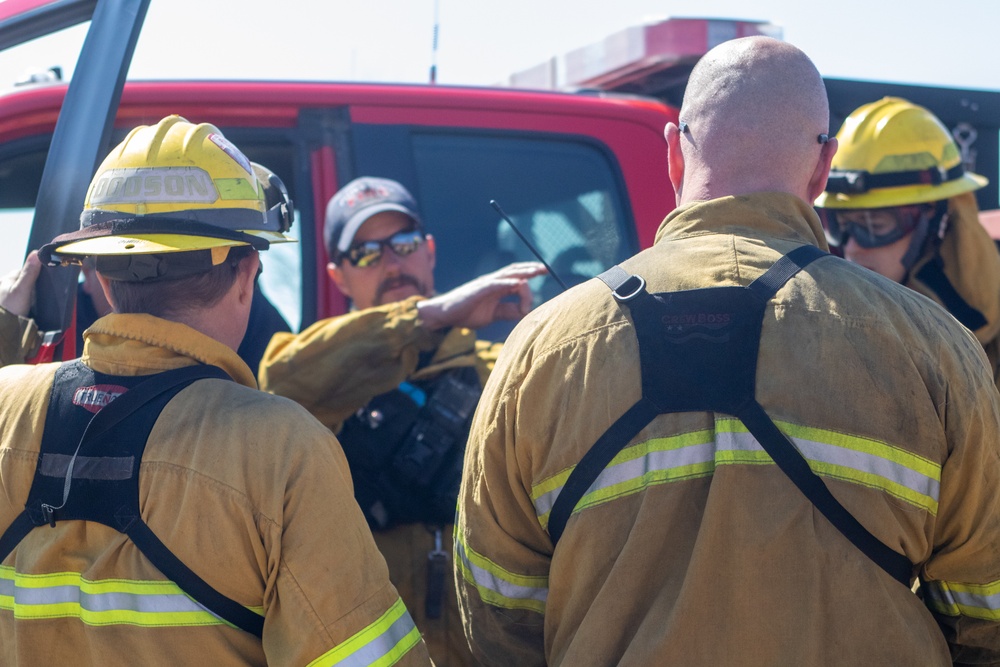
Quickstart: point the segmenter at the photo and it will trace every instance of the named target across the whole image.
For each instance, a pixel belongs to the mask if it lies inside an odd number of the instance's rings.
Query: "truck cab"
[[[218,126],[250,159],[272,168],[288,186],[297,210],[293,235],[300,241],[266,253],[262,287],[294,329],[345,311],[349,305],[326,275],[327,254],[321,239],[326,203],[338,188],[359,175],[397,179],[414,194],[428,230],[438,243],[437,288],[443,291],[513,261],[532,259],[531,252],[488,203],[496,199],[563,281],[570,285],[585,280],[651,244],[657,226],[675,204],[668,178],[663,126],[676,118],[675,110],[658,101],[635,97],[420,85],[278,82],[128,82],[124,86],[103,155],[134,126],[153,123],[171,113]],[[31,222],[60,112],[68,91],[66,83],[28,86],[0,96],[0,224],[24,227]],[[537,304],[559,292],[558,283],[549,277],[531,281]],[[27,249],[23,245],[7,249],[5,271],[18,265]],[[496,326],[484,335],[501,340],[509,329]]]

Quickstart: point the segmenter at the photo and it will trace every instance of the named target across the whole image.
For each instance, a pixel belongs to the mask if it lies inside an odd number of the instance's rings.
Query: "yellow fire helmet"
[[[900,98],[886,97],[878,101],[861,106],[849,115],[837,135],[839,143],[825,191],[816,200],[816,207],[835,209],[881,208],[939,201],[984,187],[988,183],[987,179],[964,169],[960,152],[948,129],[927,109]]]
[[[292,221],[292,206],[282,183],[273,173],[251,162],[211,124],[194,124],[174,114],[151,126],[138,126],[104,159],[89,187],[78,231],[61,235],[39,250],[40,258],[49,264],[74,263],[86,256],[101,258],[155,255],[172,258],[174,253],[186,254],[160,263],[177,265],[183,274],[197,272],[192,264],[202,265],[204,271],[224,261],[231,247],[248,245],[258,250],[266,250],[270,243],[294,241],[286,235]],[[118,279],[152,279],[168,276],[162,267],[157,275]],[[196,251],[207,260],[192,263]]]

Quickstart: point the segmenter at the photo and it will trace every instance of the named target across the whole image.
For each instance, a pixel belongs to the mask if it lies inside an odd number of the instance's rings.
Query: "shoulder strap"
[[[118,425],[133,417],[127,426],[145,439],[162,409],[171,398],[192,383],[200,379],[214,378],[230,380],[230,376],[217,366],[197,365],[159,373],[133,387],[100,410],[88,423],[68,464],[63,487],[62,505],[55,507],[42,503],[40,512],[33,512],[31,507],[27,507],[0,538],[0,560],[4,559],[31,529],[46,522],[55,522],[57,511],[66,505],[73,480],[73,473],[77,457],[83,445],[106,434]],[[108,524],[127,535],[158,570],[202,606],[225,621],[258,637],[262,637],[263,621],[261,616],[218,592],[175,556],[149,528],[139,515],[137,506],[134,512],[116,516],[114,522]],[[143,421],[142,425],[131,423],[136,420]],[[144,442],[138,448],[140,452],[144,449]]]
[[[176,387],[180,388],[201,377],[218,377],[229,379],[228,375],[217,367],[198,365],[165,372],[150,377],[123,394],[100,410],[88,423],[68,464],[63,486],[62,504],[65,505],[71,486],[76,459],[80,449],[86,440],[101,435],[157,396]],[[55,508],[50,505],[43,505],[43,512],[33,512],[31,507],[26,507],[0,537],[0,562],[2,562],[34,527],[53,521],[52,512]],[[87,370],[80,360],[64,363],[57,372],[54,382],[62,380],[72,382],[83,372]]]
[[[777,291],[801,270],[816,260],[829,255],[817,247],[810,245],[804,245],[796,248],[780,258],[764,273],[747,286],[748,290],[763,301],[768,301],[776,295]]]
[[[163,372],[153,375],[117,398],[98,412],[89,422],[70,460],[65,477],[63,490],[62,505],[66,503],[71,488],[76,459],[82,446],[87,442],[99,437],[143,407],[158,397],[168,393],[174,395],[197,379],[213,378],[230,380],[230,376],[218,367],[200,364]],[[43,504],[42,507],[46,521],[52,521],[51,511],[58,508]]]
[[[164,545],[143,520],[140,519],[131,523],[125,533],[160,572],[176,584],[193,599],[211,612],[229,623],[261,639],[263,632],[264,618],[258,614],[219,592],[195,573]]]
[[[755,399],[738,416],[779,468],[828,520],[831,524],[872,561],[894,578],[909,588],[914,566],[908,558],[885,545],[862,525],[831,493],[822,479],[812,470],[807,461],[768,416]]]
[[[657,408],[651,401],[641,398],[608,428],[574,468],[559,494],[550,511],[547,527],[553,546],[557,544],[575,507],[587,492],[590,487],[615,456],[647,425],[660,413]]]

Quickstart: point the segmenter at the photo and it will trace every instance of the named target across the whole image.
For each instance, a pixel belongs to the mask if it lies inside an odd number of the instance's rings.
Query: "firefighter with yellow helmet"
[[[900,98],[887,97],[860,107],[848,116],[837,136],[840,144],[825,191],[816,201],[830,244],[841,249],[846,258],[902,284],[938,302],[975,334],[984,347],[1000,384],[1000,260],[995,245],[978,220],[978,209],[973,192],[987,184],[987,179],[965,169],[959,149],[946,127],[929,110]]]
[[[116,310],[88,329],[82,357],[72,362],[0,368],[0,555],[0,664],[122,664],[148,663],[272,665],[339,664],[430,664],[423,642],[393,586],[353,496],[346,460],[334,436],[294,402],[257,391],[253,373],[235,352],[246,329],[261,250],[289,240],[290,201],[267,207],[265,193],[276,177],[254,165],[214,127],[171,116],[154,125],[135,128],[100,166],[89,189],[79,230],[60,236],[38,252],[49,265],[94,257],[100,283]]]

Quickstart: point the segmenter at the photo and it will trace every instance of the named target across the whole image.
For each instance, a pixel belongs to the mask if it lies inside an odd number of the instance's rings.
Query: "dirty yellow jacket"
[[[99,320],[88,332],[82,361],[95,370],[114,375],[143,375],[199,363],[215,364],[237,382],[208,379],[194,383],[169,402],[152,430],[140,469],[141,515],[155,534],[185,563],[217,590],[264,616],[263,640],[227,625],[192,602],[158,572],[125,536],[97,522],[66,521],[33,530],[0,566],[0,665],[80,664],[89,665],[177,664],[182,665],[368,665],[375,655],[396,655],[400,664],[429,665],[426,650],[393,586],[353,497],[346,461],[333,435],[293,402],[256,391],[254,376],[234,351],[186,326],[145,315],[111,315]],[[0,368],[0,525],[4,530],[23,508],[35,470],[56,364]]]
[[[1000,661],[1000,401],[980,343],[937,305],[908,289],[833,256],[810,264],[781,289],[767,307],[762,329],[756,397],[781,430],[791,438],[837,499],[881,541],[914,562],[926,602],[884,572],[837,531],[782,473],[739,422],[722,413],[685,413],[659,416],[618,455],[577,505],[555,550],[546,529],[549,509],[572,470],[601,434],[641,396],[635,331],[605,285],[595,279],[530,313],[509,338],[486,387],[472,427],[456,526],[459,602],[474,655],[493,665],[741,665],[943,665]],[[789,195],[771,193],[721,199],[684,206],[666,218],[652,247],[624,263],[625,270],[644,276],[653,292],[749,284],[784,254],[805,243],[826,248],[818,218],[808,205]]]
[[[966,193],[952,198],[948,202],[948,227],[938,251],[944,264],[944,273],[959,295],[972,307],[982,313],[987,323],[973,332],[984,347],[992,367],[996,383],[1000,388],[1000,255],[994,242],[979,221],[977,205],[974,193]],[[939,297],[915,275],[926,263],[933,260],[935,252],[929,245],[915,264],[904,284],[943,305]]]
[[[22,363],[36,353],[41,342],[41,336],[33,319],[18,316],[0,307],[0,366]]]
[[[502,345],[476,340],[474,331],[458,328],[436,333],[423,327],[417,311],[418,296],[401,302],[359,311],[317,322],[297,335],[280,333],[273,337],[261,363],[259,377],[261,389],[296,400],[333,431],[338,433],[345,420],[375,397],[398,387],[403,381],[429,379],[447,369],[474,366],[485,383]],[[388,565],[391,578],[422,633],[437,667],[456,667],[475,664],[466,644],[453,587],[447,585],[445,605],[440,619],[429,619],[424,615],[428,555],[434,548],[434,535],[422,524],[409,524],[374,533],[375,540]],[[444,527],[444,542],[447,547],[453,527]],[[418,368],[421,355],[431,354],[430,362]]]

